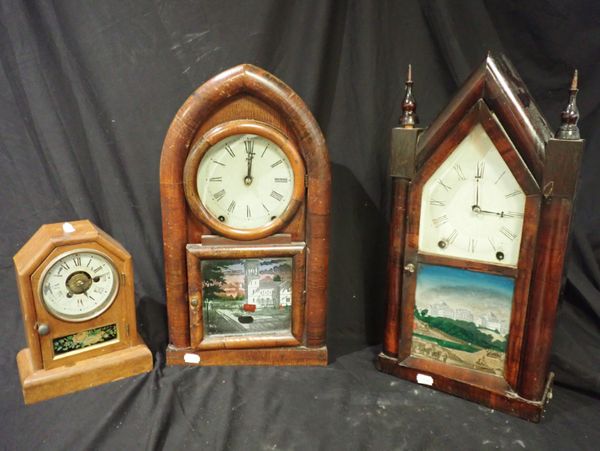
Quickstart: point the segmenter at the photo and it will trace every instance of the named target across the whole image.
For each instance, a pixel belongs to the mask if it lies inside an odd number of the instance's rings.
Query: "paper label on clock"
[[[62,226],[64,233],[71,233],[75,232],[75,228],[73,226],[70,222],[64,222]]]
[[[418,375],[417,373],[416,379],[417,383],[424,385],[431,386],[432,386],[434,381],[432,377],[431,376],[419,373]]]
[[[184,356],[184,362],[186,363],[195,364],[199,364],[201,360],[200,356],[196,354],[190,353],[186,353]]]

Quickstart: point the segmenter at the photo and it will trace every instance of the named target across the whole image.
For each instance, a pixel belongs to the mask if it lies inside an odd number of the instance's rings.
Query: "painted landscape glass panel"
[[[209,336],[220,335],[253,335],[264,333],[291,332],[292,284],[292,257],[286,258],[240,259],[232,260],[206,260],[201,262],[201,269],[203,284],[203,313],[205,334]]]
[[[486,274],[463,269],[421,264],[418,269],[416,289],[412,347],[412,355],[439,361],[448,364],[500,376],[504,374],[505,355],[509,334],[509,328],[514,288],[514,280],[508,277]]]

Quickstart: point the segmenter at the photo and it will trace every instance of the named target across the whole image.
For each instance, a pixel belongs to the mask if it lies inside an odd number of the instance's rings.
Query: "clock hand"
[[[476,204],[472,205],[472,211],[476,213],[479,213],[481,209],[479,205],[479,177],[477,176],[475,176],[476,184],[476,190],[475,203]]]
[[[246,144],[247,162],[248,163],[247,168],[247,174],[245,178],[244,179],[244,183],[247,185],[251,185],[253,178],[251,173],[252,169],[252,166],[253,158],[255,154],[253,151],[253,142],[248,142],[248,141],[244,144]]]
[[[503,212],[498,212],[483,210],[477,205],[474,205],[471,210],[477,214],[481,213],[482,214],[491,214],[496,215],[501,217],[510,216],[502,211]]]

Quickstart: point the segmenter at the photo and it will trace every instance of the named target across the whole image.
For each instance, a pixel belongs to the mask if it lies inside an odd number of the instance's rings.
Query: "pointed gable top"
[[[417,151],[417,164],[419,168],[426,161],[449,133],[481,98],[496,116],[519,153],[538,182],[541,180],[544,161],[544,151],[546,142],[552,137],[552,132],[547,122],[539,110],[522,80],[512,65],[504,55],[495,56],[489,52],[484,61],[469,77],[452,100],[420,138]]]

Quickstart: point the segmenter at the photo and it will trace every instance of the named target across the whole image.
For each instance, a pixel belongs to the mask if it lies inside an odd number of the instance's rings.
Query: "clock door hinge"
[[[127,338],[131,337],[130,336],[130,329],[129,324],[126,324],[125,326],[125,330]]]
[[[125,285],[126,281],[126,275],[125,273],[121,273],[121,281],[122,285]]]
[[[308,174],[305,174],[304,178],[305,188],[308,188],[309,178]]]

